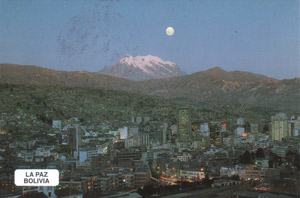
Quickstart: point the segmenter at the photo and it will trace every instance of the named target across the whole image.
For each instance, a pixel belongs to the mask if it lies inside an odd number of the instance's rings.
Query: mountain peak
[[[206,74],[213,77],[218,79],[227,78],[229,72],[228,72],[225,70],[217,66],[212,68],[211,68],[203,72]]]
[[[227,71],[218,66],[209,69],[205,71],[203,71],[203,74],[213,77],[215,79],[228,81],[243,82],[247,81],[264,80],[269,78],[267,77],[262,75],[256,74],[250,72],[236,71]]]
[[[216,66],[207,70],[205,71],[216,72],[227,72],[227,71],[218,66]]]
[[[109,67],[103,69],[99,72],[106,74],[127,78],[133,80],[144,80],[156,78],[166,78],[184,75],[186,74],[180,70],[176,65],[176,63],[169,61],[165,61],[158,57],[149,54],[145,56],[138,56],[134,57],[128,54],[126,54],[119,62]]]
[[[134,57],[128,54],[127,54],[118,62],[121,64],[131,65],[135,67],[141,68],[141,69],[145,67],[146,66],[150,66],[154,64],[164,65],[167,64],[171,66],[175,66],[176,64],[172,62],[168,61],[164,61],[160,58],[155,56],[150,55],[150,54],[146,56],[138,56]]]
[[[129,54],[127,54],[123,57],[126,58],[131,58],[133,57]]]

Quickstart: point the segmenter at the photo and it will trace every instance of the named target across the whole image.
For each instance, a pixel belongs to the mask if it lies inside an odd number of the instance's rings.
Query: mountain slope
[[[175,63],[168,61],[164,61],[158,57],[152,56],[151,55],[134,57],[127,55],[117,63],[109,67],[106,67],[101,70],[100,73],[121,77],[137,81],[150,79],[165,78],[186,75],[178,68]]]
[[[230,104],[238,104],[283,109],[289,109],[295,111],[300,111],[300,78],[281,80],[277,80],[261,75],[239,71],[228,72],[217,67],[205,71],[199,72],[189,75],[164,79],[154,79],[136,82],[121,78],[97,73],[83,72],[70,72],[58,71],[32,66],[25,66],[5,64],[0,64],[0,83],[19,84],[48,85],[57,85],[71,87],[85,87],[127,91],[149,95],[162,96],[168,98],[179,99],[188,99],[193,101],[210,103],[219,102]]]
[[[228,72],[219,68],[213,68],[206,71],[200,72],[185,76],[176,78],[152,80],[141,82],[139,92],[146,93],[153,95],[158,95],[170,98],[188,98],[200,101],[220,101],[233,104],[237,104],[279,108],[300,109],[300,78],[296,79],[278,80],[266,77],[266,76],[245,72],[238,71]]]
[[[35,66],[24,66],[12,64],[0,64],[0,83],[19,84],[44,85],[56,85],[70,87],[80,87],[101,88],[113,90],[127,90],[127,87],[132,87],[134,82],[121,78],[92,72],[78,71],[74,72],[58,71]]]

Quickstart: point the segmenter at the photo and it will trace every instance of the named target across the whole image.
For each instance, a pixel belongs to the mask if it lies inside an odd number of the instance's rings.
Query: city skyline
[[[0,63],[9,63],[27,65],[35,65],[57,70],[72,71],[84,71],[96,72],[107,66],[114,64],[127,54],[134,56],[144,56],[150,54],[175,63],[188,74],[209,69],[218,66],[228,71],[238,70],[261,74],[279,79],[300,77],[299,52],[299,1],[285,1],[281,0],[271,1],[237,1],[233,0],[221,1],[134,1],[66,1],[5,1],[0,2],[1,17],[0,22],[1,27],[7,27],[0,30]],[[166,27],[173,27],[175,31],[171,36],[166,34]]]
[[[0,0],[0,102],[0,197],[17,197],[21,198],[42,197],[108,197],[236,197],[248,195],[255,197],[273,196],[291,198],[299,195],[300,163],[300,57],[299,0],[140,0]]]

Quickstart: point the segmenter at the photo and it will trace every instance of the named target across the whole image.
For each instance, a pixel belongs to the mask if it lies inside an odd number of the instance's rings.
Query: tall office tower
[[[295,124],[294,120],[290,120],[289,122],[288,120],[288,136],[296,136],[295,133]]]
[[[222,143],[222,137],[223,139],[221,130],[222,126],[221,123],[217,122],[210,122],[210,142],[214,144],[215,145],[221,145]]]
[[[297,120],[294,120],[294,136],[299,136],[300,134],[299,135],[300,131],[300,118],[298,115]]]
[[[190,110],[187,108],[180,108],[178,114],[178,132],[181,138],[182,137],[192,137],[191,128],[191,119]]]
[[[160,127],[159,134],[159,140],[160,144],[166,144],[167,142],[167,131],[168,125],[167,123],[163,123]]]
[[[70,126],[67,131],[68,131],[68,144],[71,149],[71,154],[74,155],[75,158],[78,158],[79,150],[79,148],[81,144],[82,131],[80,125],[78,124],[73,124],[75,125]]]
[[[221,132],[226,132],[227,128],[227,124],[225,123],[223,124],[222,124],[221,128]]]
[[[167,143],[167,128],[164,128],[162,131],[162,143],[165,144]]]
[[[139,146],[144,146],[148,148],[150,145],[150,140],[149,133],[145,133],[141,132],[143,133],[139,133]]]
[[[210,136],[209,127],[208,123],[203,123],[205,124],[201,124],[200,127],[200,131],[201,133],[205,133],[207,135],[205,136]]]
[[[127,138],[126,136],[125,143],[125,148],[127,149],[131,147],[136,146],[135,144],[134,146],[134,140],[133,136],[128,136]]]
[[[237,124],[238,126],[242,126],[246,123],[244,123],[244,119],[241,117],[240,116],[237,120]]]
[[[298,115],[294,115],[290,118],[292,119],[288,121],[288,130],[289,132],[288,131],[289,136],[299,136],[300,126],[300,117]]]
[[[120,133],[120,139],[126,139],[128,135],[128,127],[125,126],[125,127],[119,129]]]
[[[251,134],[253,134],[256,140],[258,137],[258,130],[259,132],[258,124],[254,123],[250,123],[250,130]]]
[[[169,128],[171,128],[171,134],[173,135],[177,134],[178,129],[177,125],[173,125]]]
[[[272,116],[271,119],[271,127],[272,125],[271,136],[272,140],[277,140],[281,141],[284,137],[288,136],[288,122],[287,117],[285,113],[280,113],[275,116]]]

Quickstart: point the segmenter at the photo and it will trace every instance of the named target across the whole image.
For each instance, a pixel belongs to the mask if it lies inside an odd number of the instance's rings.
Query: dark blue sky
[[[58,70],[84,70],[94,72],[115,63],[125,55],[129,53],[133,56],[150,54],[168,61],[176,62],[181,69],[189,74],[194,72],[201,71],[217,66],[229,71],[237,70],[246,71],[262,74],[279,79],[300,77],[300,56],[299,45],[300,41],[299,24],[299,0],[293,0],[136,0],[122,0],[116,1],[94,0],[0,0],[0,63],[11,63],[29,65],[37,65]],[[165,29],[169,26],[174,27],[176,33],[172,36],[166,36]]]

